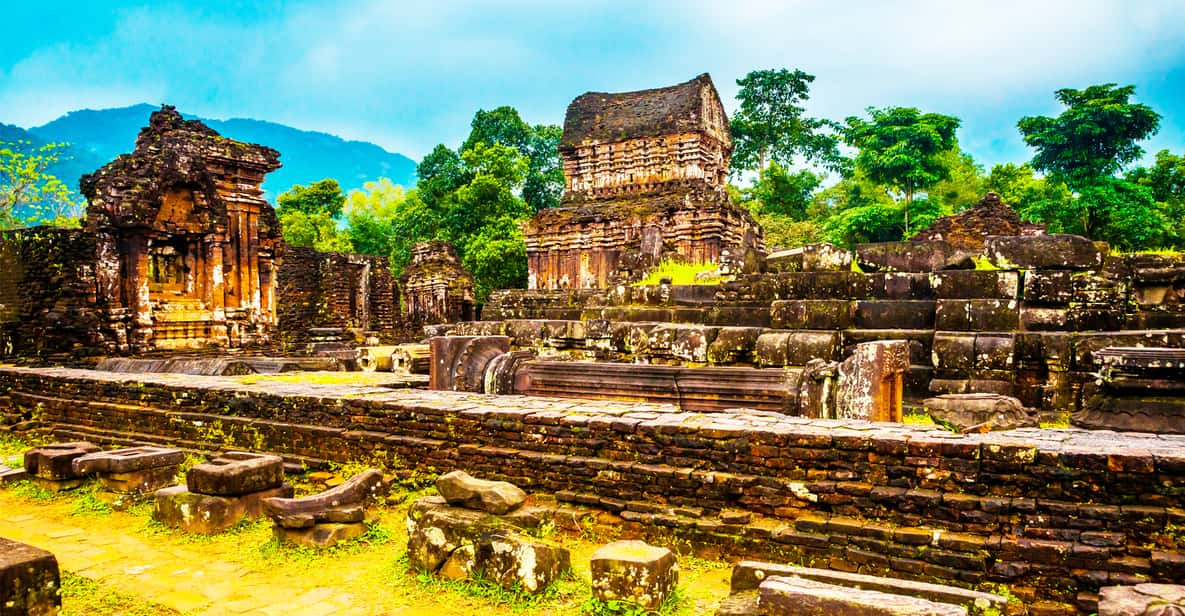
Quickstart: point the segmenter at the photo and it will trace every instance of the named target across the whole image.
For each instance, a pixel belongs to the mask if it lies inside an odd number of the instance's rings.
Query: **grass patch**
[[[74,496],[74,502],[70,511],[70,515],[77,516],[95,516],[108,515],[113,512],[112,506],[98,497],[98,493],[99,485],[93,483],[77,490]]]
[[[23,480],[13,484],[12,490],[19,496],[34,501],[49,501],[57,499],[61,494],[48,490],[29,480]]]
[[[14,459],[20,456],[22,456],[26,451],[36,446],[31,441],[19,436],[14,435],[10,433],[0,433],[0,464],[9,461],[20,461]],[[8,460],[11,458],[15,460]]]
[[[94,581],[64,570],[61,581],[62,609],[61,616],[104,616],[111,615],[134,616],[153,616],[180,613],[167,607],[152,603],[135,596],[110,589]]]
[[[538,594],[531,594],[519,588],[506,589],[492,582],[480,579],[460,580],[447,580],[427,573],[410,571],[405,554],[397,560],[397,569],[414,574],[415,582],[420,588],[433,594],[451,593],[474,599],[478,599],[493,606],[507,608],[512,612],[532,612],[540,610],[547,610],[549,614],[566,605],[573,606],[579,597],[589,592],[587,585],[583,583],[569,570],[558,580]]]
[[[928,413],[907,413],[903,415],[903,423],[907,425],[920,426],[935,426],[937,425]]]
[[[632,286],[657,286],[665,279],[669,279],[671,285],[714,285],[722,282],[725,278],[717,274],[710,273],[718,271],[718,265],[710,263],[699,264],[678,262],[670,260],[664,260],[655,268],[650,271],[645,278],[637,282]],[[710,274],[701,277],[700,274]]]
[[[672,616],[683,613],[688,607],[688,600],[677,586],[668,598],[659,608],[657,612],[645,609],[626,602],[618,601],[602,601],[594,596],[590,596],[582,606],[581,613],[590,616],[649,616],[655,614],[662,616]]]

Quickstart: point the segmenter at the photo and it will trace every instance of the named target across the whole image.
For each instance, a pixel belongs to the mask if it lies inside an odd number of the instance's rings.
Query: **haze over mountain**
[[[363,183],[385,177],[407,188],[415,183],[416,162],[401,154],[389,152],[373,143],[347,140],[325,133],[301,130],[281,124],[253,119],[212,120],[182,113],[188,119],[199,119],[224,136],[238,140],[272,147],[281,153],[282,168],[270,174],[263,186],[271,200],[295,184],[305,184],[328,177],[336,179],[346,191],[361,187]],[[148,104],[138,104],[130,107],[72,111],[42,126],[26,129],[0,123],[0,141],[28,140],[37,145],[48,142],[71,143],[70,153],[72,159],[58,163],[50,171],[74,190],[78,190],[78,181],[82,174],[93,172],[120,154],[132,152],[139,129],[147,125],[150,114],[158,108]]]

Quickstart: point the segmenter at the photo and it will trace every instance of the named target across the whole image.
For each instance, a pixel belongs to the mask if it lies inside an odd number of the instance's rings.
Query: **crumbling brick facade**
[[[280,167],[276,150],[224,138],[198,121],[185,121],[174,108],[166,106],[151,116],[149,126],[141,131],[132,154],[123,155],[81,180],[81,189],[89,202],[85,229],[96,237],[97,300],[104,306],[115,349],[182,348],[213,345],[235,347],[269,342],[275,325],[274,269],[280,229],[274,210],[263,197],[261,186],[266,174]]]
[[[575,99],[568,108],[560,149],[567,184],[560,208],[542,211],[524,226],[528,259],[528,284],[531,289],[603,288],[615,282],[637,278],[661,260],[671,258],[694,263],[743,263],[762,249],[762,232],[747,212],[729,201],[725,186],[733,147],[726,114],[709,76],[705,74],[685,83],[664,88],[616,94],[589,92]]]
[[[312,249],[286,245],[279,271],[279,294],[282,299],[278,307],[279,327],[285,342],[299,342],[305,339],[310,328],[335,328],[382,332],[390,332],[396,327],[398,287],[390,271],[389,258],[381,256],[318,252]]]

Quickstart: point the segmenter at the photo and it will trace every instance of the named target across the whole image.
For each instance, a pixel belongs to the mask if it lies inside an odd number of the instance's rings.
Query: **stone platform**
[[[366,461],[379,467],[440,473],[458,468],[605,511],[620,526],[656,542],[684,539],[721,553],[756,556],[848,571],[969,586],[1003,582],[1023,601],[1094,610],[1101,586],[1139,582],[1169,582],[1185,575],[1185,539],[1172,529],[1185,525],[1185,436],[1030,428],[1004,432],[958,435],[931,427],[806,419],[753,411],[710,414],[681,413],[666,405],[474,394],[341,385],[272,383],[243,384],[229,378],[164,375],[121,375],[82,370],[2,368],[0,392],[23,411],[39,407],[55,438],[107,445],[146,442],[185,448],[254,447],[298,460]]]

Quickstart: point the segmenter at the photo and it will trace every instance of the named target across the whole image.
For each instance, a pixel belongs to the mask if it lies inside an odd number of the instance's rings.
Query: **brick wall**
[[[306,395],[269,393],[266,384],[242,385],[230,379],[143,375],[136,382],[90,371],[0,369],[0,393],[25,414],[39,411],[58,439],[86,439],[105,444],[141,442],[173,444],[196,449],[247,448],[283,453],[293,459],[361,461],[430,474],[460,468],[484,477],[504,479],[614,514],[616,523],[670,543],[680,538],[721,553],[776,558],[783,561],[975,587],[1003,583],[1016,596],[1054,611],[1092,610],[1099,586],[1144,581],[1171,582],[1185,577],[1185,508],[1185,437],[1031,429],[1004,433],[957,435],[933,428],[806,419],[754,414],[687,415],[659,405],[466,395],[453,392],[400,391],[362,396],[351,386],[310,386]],[[751,521],[717,514],[737,510],[752,514]]]

